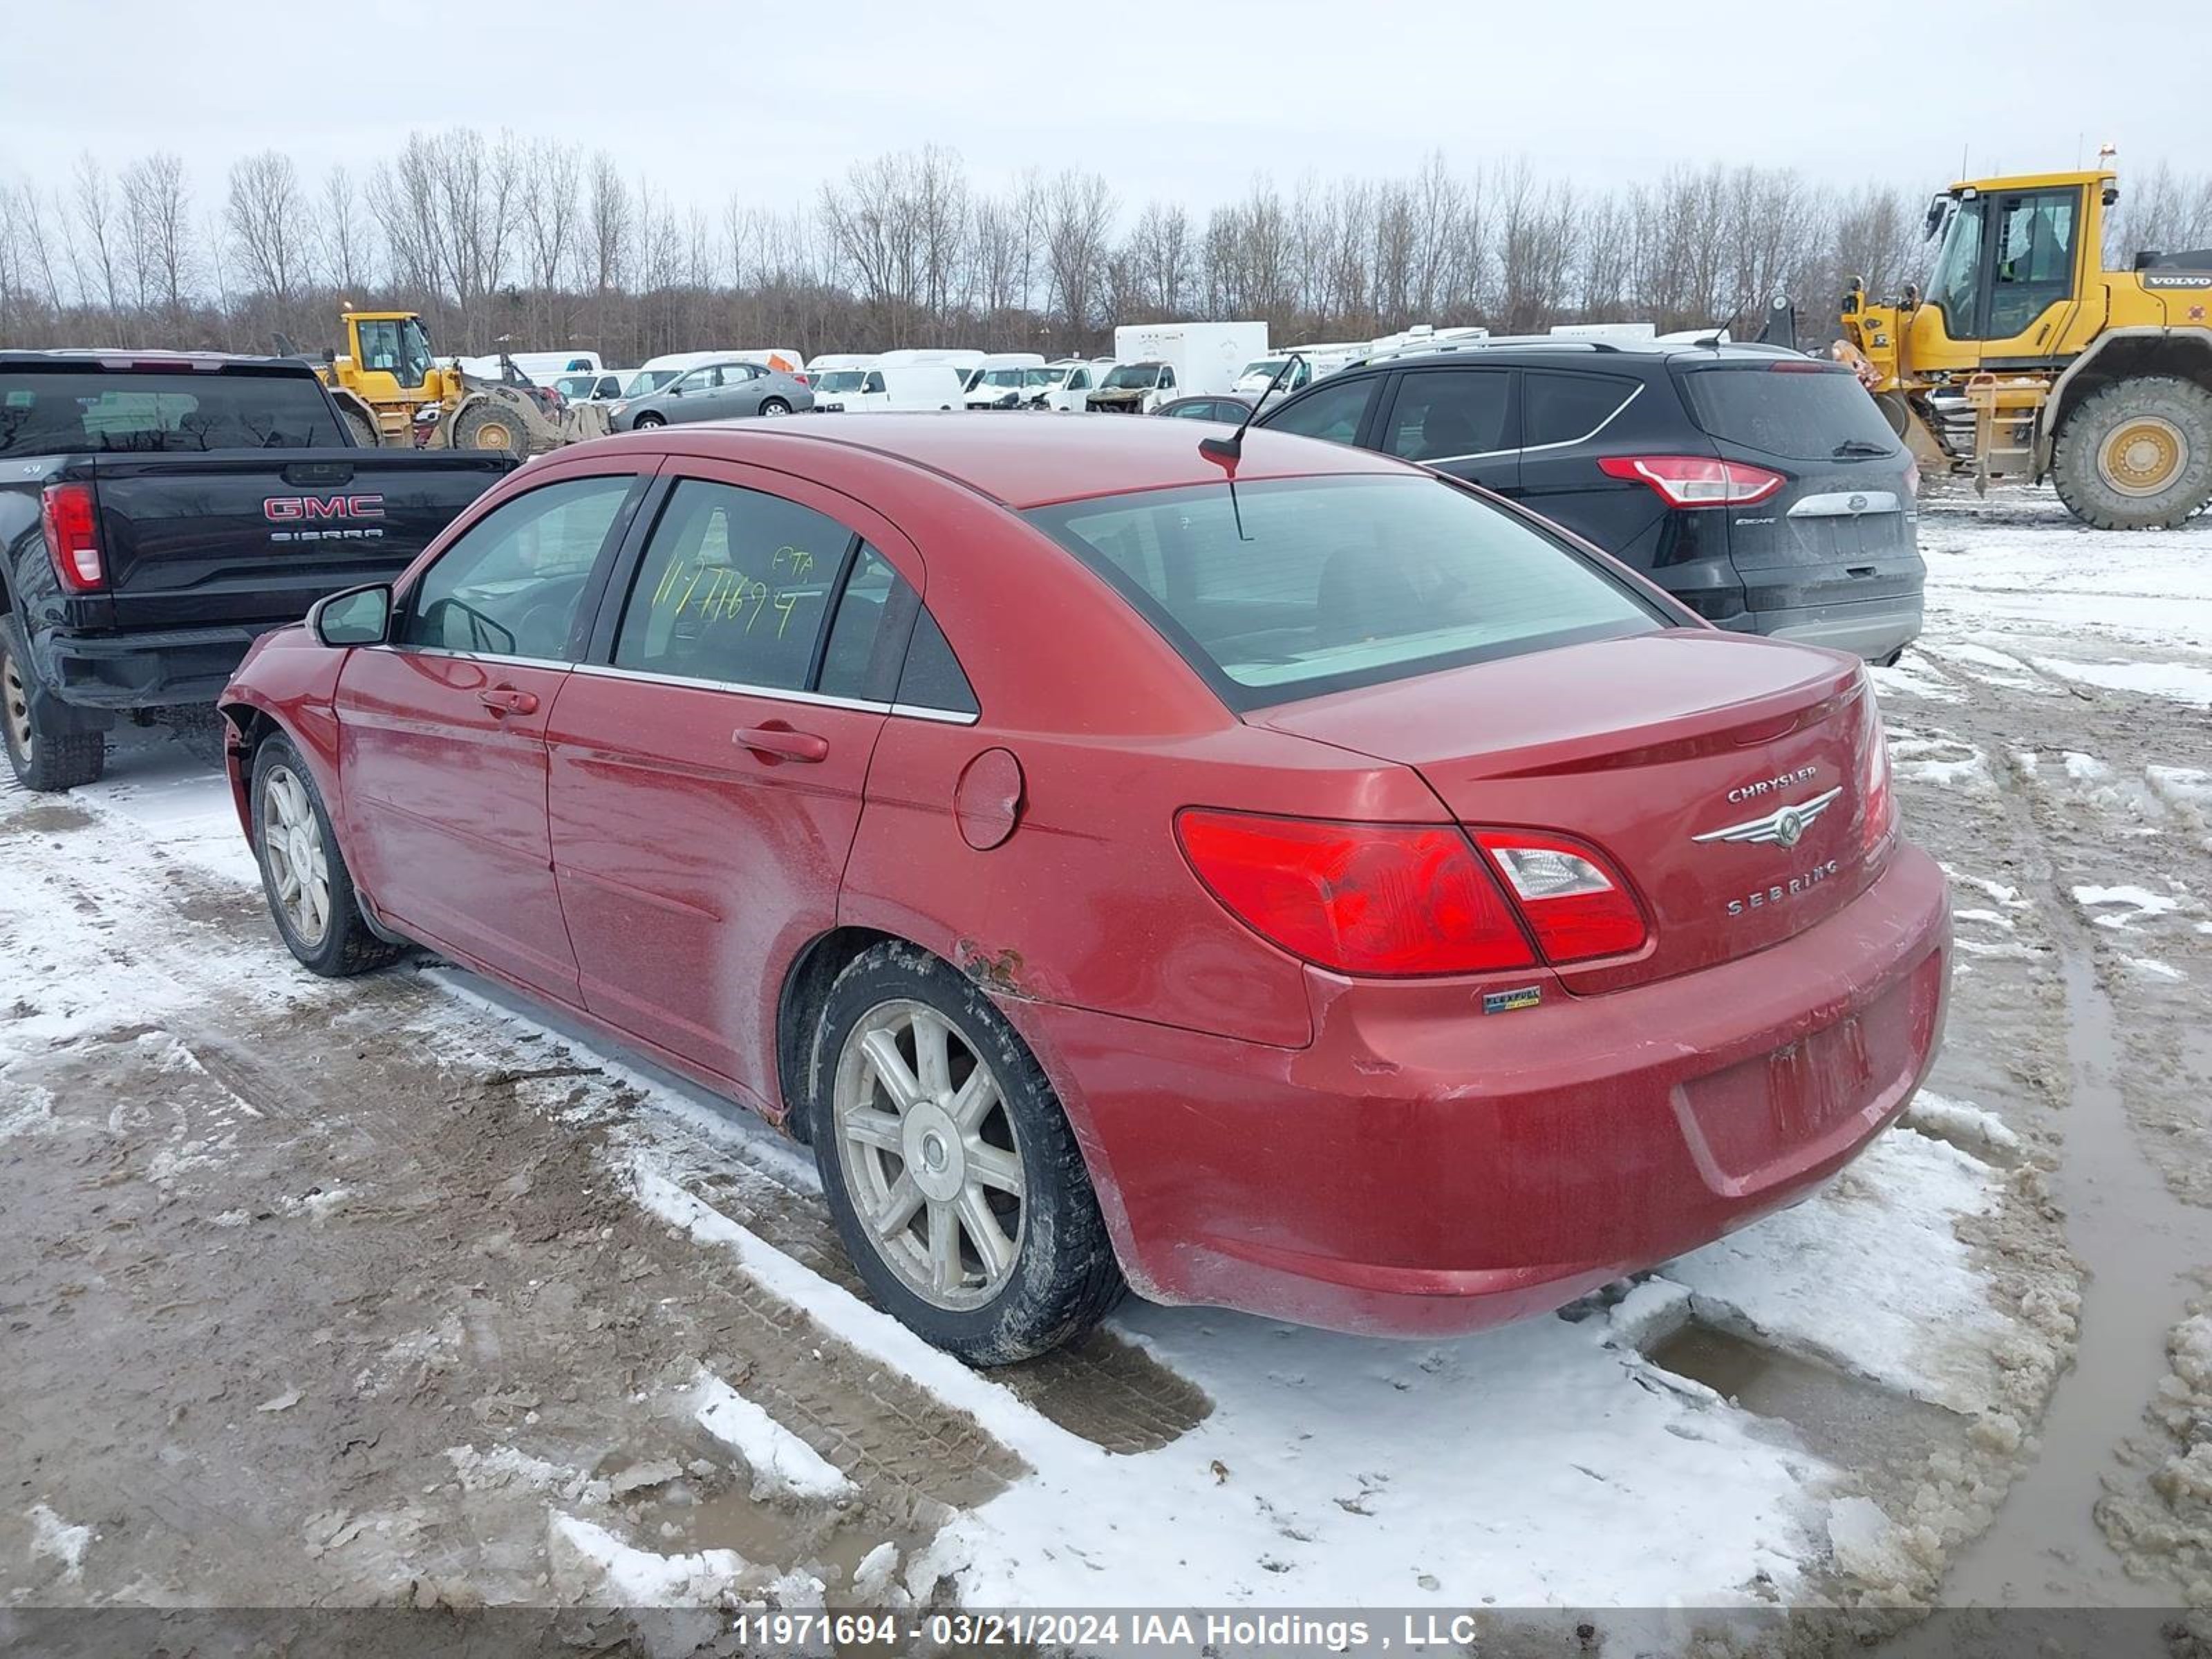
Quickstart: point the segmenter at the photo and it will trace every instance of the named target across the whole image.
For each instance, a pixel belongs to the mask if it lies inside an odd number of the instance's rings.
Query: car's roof
[[[52,348],[0,349],[0,367],[68,367],[76,366],[152,368],[172,366],[205,372],[228,369],[277,369],[286,372],[313,372],[312,365],[299,356],[241,354],[205,350],[184,351],[155,349],[108,348]]]
[[[1711,361],[1765,362],[1780,356],[1805,356],[1780,347],[1747,342],[1703,343],[1690,340],[1639,337],[1495,337],[1448,345],[1397,348],[1352,361],[1340,374],[1397,367],[1482,361],[1510,364],[1532,362],[1561,362],[1634,368],[1689,356]]]
[[[1147,489],[1220,483],[1224,468],[1200,451],[1200,433],[1190,424],[1147,416],[1070,414],[1027,418],[952,411],[691,423],[608,441],[656,450],[728,449],[730,459],[761,461],[763,447],[786,445],[842,449],[899,459],[929,470],[1016,508]],[[1418,474],[1419,470],[1370,451],[1255,428],[1248,432],[1235,477],[1240,481],[1312,475]]]

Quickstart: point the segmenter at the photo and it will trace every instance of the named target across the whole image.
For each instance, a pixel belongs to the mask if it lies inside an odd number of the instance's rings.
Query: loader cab
[[[348,348],[356,373],[366,383],[360,389],[372,401],[384,401],[423,387],[435,366],[430,343],[418,317],[411,313],[345,313]]]
[[[2086,259],[2096,255],[2101,197],[2089,195],[2097,182],[2077,178],[2014,180],[1955,186],[1930,206],[1930,234],[1938,242],[1922,312],[1940,318],[1943,341],[1972,343],[1968,353],[1944,353],[1936,341],[1917,342],[1936,349],[1912,354],[1918,368],[2043,368],[2068,355],[2067,325],[2081,297]]]

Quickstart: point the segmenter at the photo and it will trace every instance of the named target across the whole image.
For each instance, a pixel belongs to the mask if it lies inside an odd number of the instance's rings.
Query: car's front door
[[[1507,368],[1416,367],[1400,373],[1371,447],[1510,495],[1516,492],[1521,478],[1517,411],[1515,406],[1514,371]]]
[[[834,926],[839,880],[857,827],[871,754],[891,701],[878,647],[913,618],[896,600],[890,556],[919,568],[919,557],[890,525],[856,501],[787,476],[728,464],[684,461],[683,477],[664,479],[651,524],[611,584],[590,657],[564,687],[549,732],[552,858],[589,1010],[641,1039],[731,1082],[771,1113],[776,1109],[774,1012],[779,975],[803,944]]]
[[[692,369],[678,377],[670,388],[670,394],[662,399],[660,405],[671,422],[688,422],[717,418],[720,412],[714,405],[719,389],[715,371],[712,367]]]
[[[629,471],[558,474],[476,520],[399,593],[390,643],[351,652],[335,696],[347,855],[377,908],[404,931],[490,972],[574,1002],[577,969],[552,879],[545,811],[547,717],[583,641],[611,555],[645,481]]]

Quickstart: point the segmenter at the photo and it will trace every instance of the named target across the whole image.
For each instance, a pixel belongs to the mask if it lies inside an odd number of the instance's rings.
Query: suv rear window
[[[1588,640],[1656,631],[1667,619],[1612,576],[1515,518],[1442,480],[1370,477],[1299,479],[1204,486],[1094,499],[1033,510],[1025,515],[1117,586],[1235,710],[1248,709]]]
[[[33,370],[0,374],[0,455],[71,453],[196,452],[227,448],[343,447],[346,442],[320,387],[312,378],[275,374],[226,374],[215,373],[67,372]]]
[[[1700,428],[1712,437],[1787,459],[1826,460],[1844,453],[1892,454],[1899,442],[1854,373],[1846,368],[1792,360],[1780,364],[1754,363],[1703,365],[1678,371],[1692,416]]]

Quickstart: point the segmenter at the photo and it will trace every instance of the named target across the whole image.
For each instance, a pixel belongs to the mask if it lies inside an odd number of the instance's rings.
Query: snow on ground
[[[967,1370],[685,1188],[705,1143],[797,1192],[811,1186],[804,1156],[744,1115],[724,1115],[613,1051],[547,1022],[643,1095],[640,1120],[607,1153],[642,1206],[854,1348],[983,1425],[1029,1467],[1004,1492],[954,1516],[902,1574],[918,1594],[946,1572],[970,1605],[1160,1601],[1279,1603],[1285,1597],[1393,1604],[1600,1606],[1714,1605],[1807,1592],[1832,1562],[1831,1498],[1853,1484],[1789,1431],[1697,1387],[1661,1386],[1621,1321],[1546,1318],[1457,1340],[1397,1344],[1350,1338],[1214,1310],[1127,1305],[1115,1328],[1212,1399],[1212,1414],[1160,1449],[1116,1455],[1043,1416],[997,1378]],[[2011,1334],[1954,1224],[1988,1208],[1998,1173],[1951,1146],[1899,1130],[1825,1194],[1668,1267],[1638,1297],[1679,1297],[1667,1280],[1765,1341],[1918,1397],[1976,1410],[1990,1356]],[[550,1534],[580,1594],[659,1601],[692,1600],[768,1571],[730,1552],[654,1553],[574,1512],[575,1473],[457,1447],[451,1455],[465,1480],[515,1480],[545,1492]],[[76,797],[143,838],[241,884],[254,881],[222,781],[158,756]],[[772,1500],[826,1493],[846,1477],[725,1381],[707,1376],[690,1403],[697,1419],[738,1449]],[[425,1041],[464,1042],[487,1012],[528,1022],[528,1007],[455,971],[436,971],[453,999],[450,1034],[426,1029]],[[459,1333],[434,1326],[370,1367],[365,1395],[428,1357],[453,1364]]]

